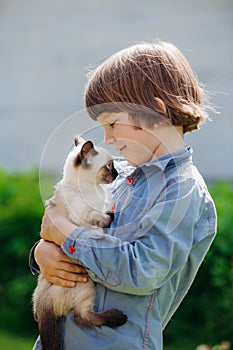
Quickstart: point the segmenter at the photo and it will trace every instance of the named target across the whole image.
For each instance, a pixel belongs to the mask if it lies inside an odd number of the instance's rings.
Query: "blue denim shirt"
[[[62,248],[67,255],[86,266],[92,279],[96,282],[95,312],[113,308],[121,310],[128,316],[128,321],[124,326],[114,329],[107,327],[82,327],[75,324],[72,313],[66,318],[64,339],[65,343],[65,350],[124,350],[129,349],[152,350],[162,350],[163,346],[162,334],[163,330],[186,294],[214,238],[216,231],[216,214],[215,207],[203,179],[192,162],[192,150],[189,146],[172,154],[166,155],[136,168],[127,167],[126,162],[119,159],[115,161],[120,175],[112,186],[113,195],[114,219],[109,230],[103,234],[89,231],[82,227],[77,228],[64,242]],[[70,245],[76,248],[72,255],[69,251]],[[39,340],[35,348],[40,349]]]

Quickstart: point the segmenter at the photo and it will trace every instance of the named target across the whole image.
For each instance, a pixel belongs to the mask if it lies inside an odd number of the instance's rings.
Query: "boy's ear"
[[[157,97],[155,97],[154,100],[154,107],[157,113],[158,113],[158,117],[159,117],[154,124],[154,128],[158,127],[162,125],[166,125],[166,126],[170,125],[170,120],[168,111],[166,105],[163,100]]]
[[[159,114],[165,117],[167,117],[167,109],[165,104],[163,100],[157,97],[156,96],[154,100],[155,104],[154,105],[156,110],[158,113]]]

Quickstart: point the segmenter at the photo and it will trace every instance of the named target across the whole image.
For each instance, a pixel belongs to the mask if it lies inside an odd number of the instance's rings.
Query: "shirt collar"
[[[174,163],[178,164],[182,162],[186,159],[192,160],[192,155],[193,151],[191,147],[192,146],[185,146],[185,147],[176,151],[175,152],[166,154],[160,157],[148,162],[143,164],[140,168],[142,169],[144,168],[148,168],[154,166],[158,167],[160,170],[164,171],[165,169],[171,161],[176,162]]]
[[[133,175],[141,172],[141,170],[144,172],[149,170],[152,167],[156,167],[162,171],[164,171],[169,164],[170,162],[174,162],[177,164],[181,163],[186,159],[190,159],[188,160],[192,161],[192,155],[193,151],[191,146],[188,145],[183,148],[178,150],[175,152],[166,154],[160,157],[148,162],[143,164],[140,166],[136,168],[132,166],[130,166],[126,160],[124,158],[120,157],[113,157],[116,162],[115,166],[116,165],[118,173],[124,174],[124,176],[131,176]]]

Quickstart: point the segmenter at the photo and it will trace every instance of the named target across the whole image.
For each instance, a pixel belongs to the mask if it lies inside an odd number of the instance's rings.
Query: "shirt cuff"
[[[79,227],[76,229],[66,238],[61,247],[65,254],[69,256],[72,260],[73,259],[80,261],[81,256],[90,250],[88,243],[90,236],[90,231],[89,231],[83,227]],[[101,233],[96,233],[95,235],[94,231],[91,231],[91,235],[92,237],[96,235],[97,239],[101,237]]]
[[[36,273],[40,273],[40,269],[38,264],[36,263],[34,255],[35,249],[40,242],[40,240],[36,242],[31,249],[29,255],[29,267],[32,274],[35,275]]]
[[[114,250],[113,246],[108,240],[107,236],[102,232],[90,231],[82,227],[78,227],[66,238],[61,247],[65,254],[75,261],[79,264],[85,266],[91,279],[96,282],[110,286],[114,287],[119,285],[120,281],[119,276],[115,272],[110,270],[109,255],[106,258],[106,251],[107,247],[112,247]],[[118,249],[117,245],[115,249]],[[106,261],[104,258],[105,255]]]

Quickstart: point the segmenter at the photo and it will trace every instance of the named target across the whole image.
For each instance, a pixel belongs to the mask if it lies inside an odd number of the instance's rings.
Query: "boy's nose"
[[[105,136],[105,138],[104,142],[106,145],[110,145],[114,143],[115,142],[115,138],[112,136],[109,137]]]
[[[113,135],[112,137],[112,133],[106,130],[105,131],[105,138],[104,142],[106,145],[110,145],[114,143],[115,141],[115,139]]]

